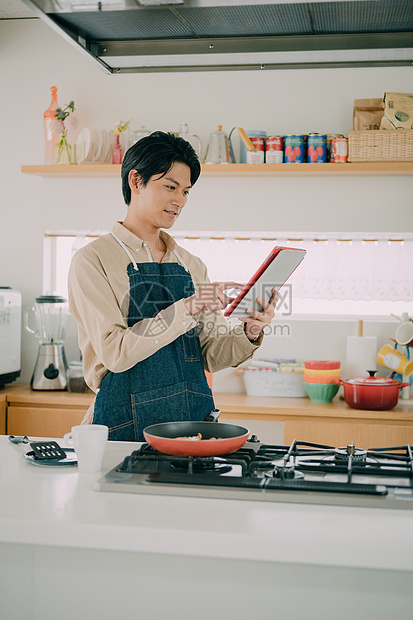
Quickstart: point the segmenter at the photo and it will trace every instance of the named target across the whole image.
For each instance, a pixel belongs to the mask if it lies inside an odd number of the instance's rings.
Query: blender
[[[25,313],[25,327],[27,331],[35,335],[39,341],[39,349],[30,387],[34,390],[67,390],[67,379],[66,375],[67,365],[63,344],[67,310],[66,299],[59,296],[45,295],[36,298],[34,306]],[[30,312],[34,312],[36,324],[36,330],[30,329],[28,317]]]

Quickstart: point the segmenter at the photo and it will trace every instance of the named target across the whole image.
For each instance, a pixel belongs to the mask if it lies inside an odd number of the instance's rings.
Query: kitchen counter
[[[294,438],[337,446],[344,445],[353,441],[360,447],[365,448],[376,446],[413,444],[413,401],[400,401],[396,408],[390,411],[369,411],[352,409],[343,401],[336,397],[332,403],[313,404],[308,398],[282,398],[249,396],[244,393],[214,393],[216,406],[221,410],[221,419],[246,426],[263,441],[289,444]],[[18,435],[61,437],[73,426],[80,423],[94,397],[93,393],[81,393],[34,391],[23,385],[18,389],[13,390],[8,396],[8,418],[7,433]],[[274,429],[274,422],[278,422],[278,429]]]
[[[254,611],[270,611],[274,603],[278,612],[286,612],[292,604],[295,618],[305,612],[307,618],[322,618],[316,599],[323,600],[324,609],[333,604],[335,619],[348,618],[348,601],[357,611],[357,617],[367,614],[378,619],[401,614],[408,618],[413,604],[413,511],[262,502],[97,492],[92,487],[101,474],[78,474],[77,467],[55,468],[36,466],[23,459],[27,446],[11,444],[6,437],[0,437],[0,606],[7,611],[1,614],[4,620],[54,618],[59,604],[59,618],[73,618],[78,600],[89,603],[88,620],[111,618],[110,609],[122,619],[134,611],[143,617],[200,618],[212,617],[216,604],[232,618],[250,618]],[[109,441],[102,471],[109,471],[138,445]],[[121,601],[120,614],[116,610],[116,601]]]

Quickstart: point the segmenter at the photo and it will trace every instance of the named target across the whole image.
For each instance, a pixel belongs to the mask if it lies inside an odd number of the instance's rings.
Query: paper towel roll
[[[359,376],[369,376],[368,370],[377,370],[377,338],[374,336],[364,337],[352,336],[348,336],[346,346],[346,377],[347,379]]]

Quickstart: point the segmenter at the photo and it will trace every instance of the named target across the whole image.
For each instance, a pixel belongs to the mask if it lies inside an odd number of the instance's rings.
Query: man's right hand
[[[214,282],[200,289],[198,292],[184,300],[184,304],[191,315],[194,316],[204,311],[216,312],[223,309],[234,299],[226,295],[223,291],[229,289],[242,289],[243,285],[233,282]]]

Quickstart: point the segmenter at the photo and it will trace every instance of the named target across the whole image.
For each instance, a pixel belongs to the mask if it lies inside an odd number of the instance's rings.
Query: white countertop
[[[6,436],[0,436],[0,542],[125,551],[132,551],[233,559],[258,560],[332,566],[402,570],[413,570],[413,511],[405,510],[347,507],[163,496],[99,492],[93,490],[93,485],[103,474],[79,474],[76,467],[40,467],[26,461],[23,455],[31,447],[11,444]],[[110,441],[106,450],[102,473],[107,472],[140,444]],[[60,445],[65,446],[63,439],[57,439]]]

